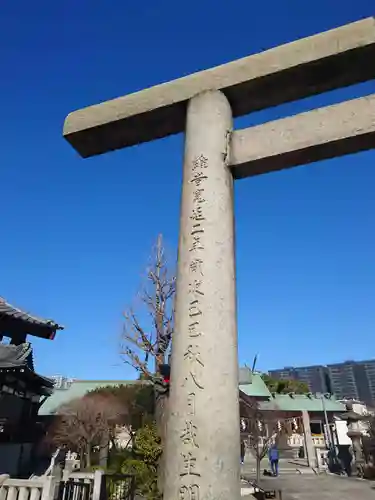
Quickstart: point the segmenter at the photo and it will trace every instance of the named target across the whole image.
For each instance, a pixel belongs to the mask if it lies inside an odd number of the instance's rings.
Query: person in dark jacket
[[[273,444],[270,448],[268,453],[271,469],[273,476],[277,477],[278,476],[278,472],[279,454],[276,444]]]
[[[244,464],[245,452],[245,444],[244,440],[241,440],[240,447],[241,462],[242,466]]]

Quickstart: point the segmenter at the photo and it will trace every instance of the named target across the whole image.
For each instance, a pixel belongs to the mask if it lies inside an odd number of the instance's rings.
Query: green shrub
[[[133,454],[131,449],[119,449],[115,450],[111,450],[109,455],[108,466],[107,468],[109,473],[121,473],[122,466],[125,461],[132,458]]]
[[[161,441],[156,429],[156,425],[153,423],[143,427],[137,431],[134,442],[134,446],[133,450],[134,458],[127,458],[122,464],[121,473],[126,474],[135,474],[136,492],[149,500],[157,500],[161,498],[157,488],[157,467],[162,451]]]
[[[138,430],[135,437],[134,446],[134,453],[136,457],[142,460],[147,464],[152,467],[156,468],[160,457],[162,453],[162,449],[161,440],[157,432],[156,423],[146,425]]]
[[[157,500],[162,497],[158,494],[157,481],[157,477],[156,470],[149,466],[144,462],[140,460],[130,459],[125,461],[121,470],[122,474],[134,474],[135,480],[136,492],[148,500]]]

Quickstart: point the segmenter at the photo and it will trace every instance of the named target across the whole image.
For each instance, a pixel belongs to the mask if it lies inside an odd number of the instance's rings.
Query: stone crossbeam
[[[229,101],[234,116],[240,116],[251,112],[375,78],[375,19],[371,17],[345,26],[290,43],[213,68],[144,90],[73,112],[65,119],[64,136],[83,158],[167,136],[184,131],[187,102],[194,96],[207,90],[222,90]]]
[[[230,164],[234,178],[238,179],[310,163],[326,159],[375,148],[375,94],[315,110],[241,130],[234,131],[232,135]]]

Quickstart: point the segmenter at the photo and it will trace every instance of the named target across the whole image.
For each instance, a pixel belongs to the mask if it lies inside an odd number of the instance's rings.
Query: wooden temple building
[[[0,298],[0,445],[0,474],[8,473],[12,477],[27,477],[32,471],[32,462],[36,447],[43,435],[44,429],[37,412],[41,405],[53,391],[53,381],[36,373],[34,367],[32,346],[28,340],[28,336],[32,336],[52,340],[57,331],[64,328],[51,320],[44,320],[31,315],[7,303],[4,299]]]
[[[338,442],[335,429],[337,417],[341,419],[346,410],[345,405],[330,394],[296,394],[292,393],[286,394],[271,393],[267,387],[260,374],[251,372],[248,368],[241,368],[239,389],[240,401],[240,415],[243,426],[241,430],[241,438],[246,439],[248,432],[246,421],[250,418],[246,407],[255,400],[267,427],[269,422],[272,429],[276,419],[283,423],[287,431],[278,437],[278,446],[281,458],[304,458],[309,466],[314,467],[318,465],[323,451],[333,442],[335,446]]]

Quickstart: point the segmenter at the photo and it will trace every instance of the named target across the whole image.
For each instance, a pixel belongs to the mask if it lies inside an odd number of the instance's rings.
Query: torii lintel
[[[234,116],[240,116],[255,111],[375,78],[375,17],[366,19],[296,41],[210,69],[196,73],[125,96],[75,111],[66,116],[63,135],[82,157],[88,157],[160,138],[183,131],[185,127],[186,104],[193,96],[208,90],[222,90],[230,103]]]

